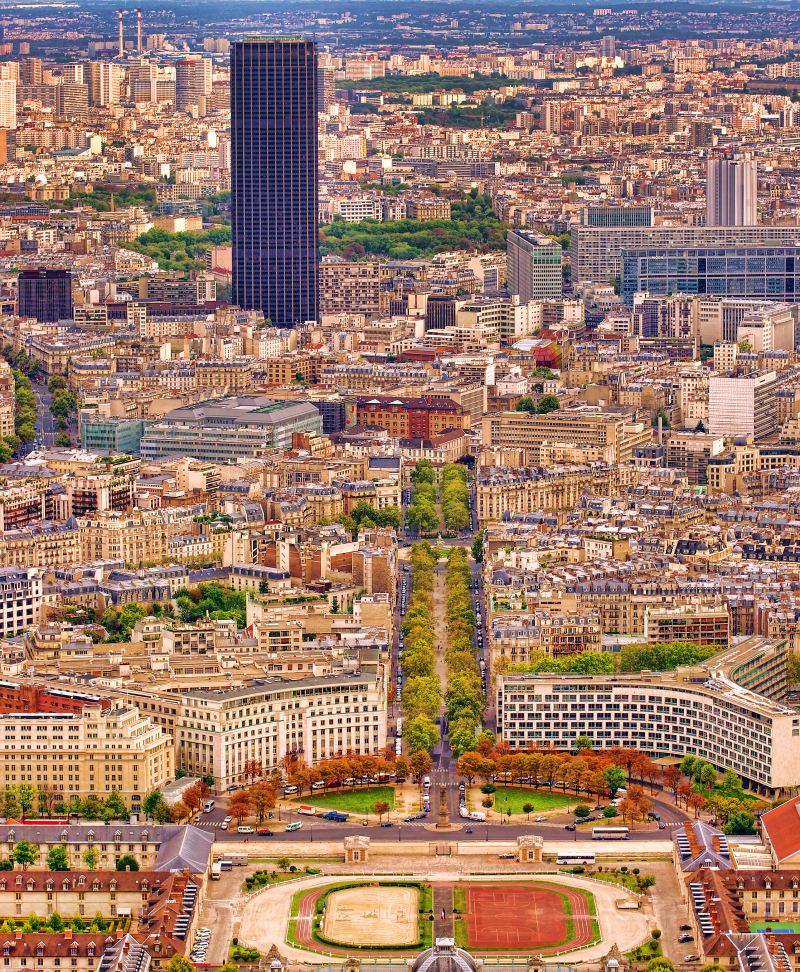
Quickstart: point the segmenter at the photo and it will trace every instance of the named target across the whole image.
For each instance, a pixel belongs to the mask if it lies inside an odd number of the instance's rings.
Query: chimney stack
[[[118,53],[121,58],[124,54],[124,39],[123,16],[126,11],[121,8],[116,11],[118,19]]]

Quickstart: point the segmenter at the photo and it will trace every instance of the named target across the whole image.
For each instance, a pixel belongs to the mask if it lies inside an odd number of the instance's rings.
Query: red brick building
[[[470,428],[469,413],[460,405],[448,398],[443,397],[425,396],[417,398],[376,397],[360,398],[350,405],[348,425],[358,424],[385,429],[392,437],[407,439],[419,438],[428,439],[447,431]]]
[[[111,707],[110,700],[66,690],[51,690],[41,686],[22,684],[5,681],[0,681],[0,715],[22,713],[81,713],[86,705],[91,704],[99,705],[104,709]]]

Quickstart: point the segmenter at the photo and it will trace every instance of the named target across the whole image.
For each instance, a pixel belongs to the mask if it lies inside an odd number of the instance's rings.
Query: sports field
[[[337,943],[356,946],[402,946],[417,943],[419,936],[418,918],[419,894],[417,887],[366,885],[334,891],[327,896],[323,930],[326,938]]]
[[[476,884],[466,886],[466,899],[467,946],[478,951],[503,951],[512,952],[532,950],[576,949],[592,943],[597,937],[597,925],[593,916],[593,899],[590,894],[568,886],[543,883],[509,884]]]

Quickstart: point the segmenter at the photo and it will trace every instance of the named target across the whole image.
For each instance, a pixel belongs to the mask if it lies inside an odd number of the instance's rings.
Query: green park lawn
[[[309,795],[296,798],[295,802],[299,804],[305,804],[330,810],[338,810],[351,813],[370,813],[375,803],[379,801],[387,803],[391,811],[395,806],[395,791],[393,787],[383,786],[375,786],[355,789],[350,788],[333,790],[328,792],[322,791],[314,791]]]
[[[498,812],[509,812],[513,814],[523,814],[523,805],[530,803],[534,808],[532,813],[538,813],[566,807],[571,803],[577,803],[574,796],[551,792],[546,792],[525,787],[498,787],[492,796],[494,800],[494,809]]]

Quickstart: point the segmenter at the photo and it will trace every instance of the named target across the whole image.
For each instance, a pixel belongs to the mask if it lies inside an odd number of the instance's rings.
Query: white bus
[[[592,831],[592,839],[599,840],[611,840],[628,839],[629,835],[629,828],[625,827],[595,827]]]
[[[596,855],[592,852],[577,852],[573,853],[565,852],[560,852],[557,856],[557,865],[594,865],[596,862]]]
[[[208,800],[204,802],[203,813],[209,813],[213,811],[215,807],[215,800]]]

